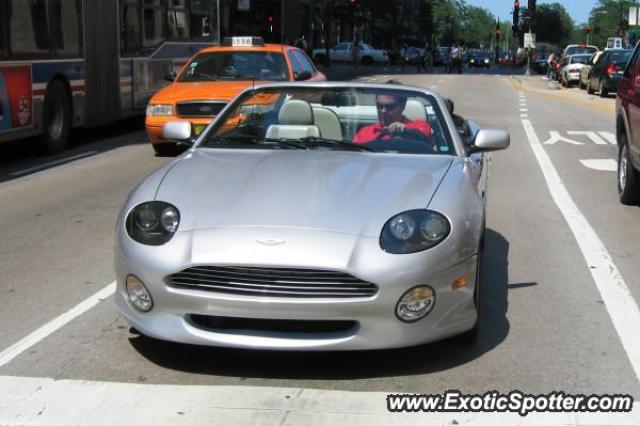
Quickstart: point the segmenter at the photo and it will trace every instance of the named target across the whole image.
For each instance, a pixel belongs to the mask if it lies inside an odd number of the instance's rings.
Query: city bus
[[[65,149],[72,126],[92,127],[104,125],[135,114],[143,113],[149,98],[160,88],[169,83],[166,79],[200,49],[219,42],[219,0],[0,0],[0,143],[41,134],[45,152],[55,153]]]

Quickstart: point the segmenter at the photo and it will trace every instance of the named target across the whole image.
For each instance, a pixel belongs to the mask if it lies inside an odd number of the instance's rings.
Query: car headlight
[[[173,105],[167,104],[149,104],[146,110],[146,114],[150,116],[174,116],[174,110]]]
[[[170,240],[178,229],[180,218],[179,210],[174,206],[168,203],[160,201],[144,202],[133,209],[126,218],[126,229],[129,236],[136,241],[146,245],[160,245],[164,244]]]
[[[484,61],[485,63],[489,63],[490,62],[489,59],[485,59]]]
[[[411,210],[397,215],[393,217],[384,225],[380,238],[380,245],[383,250],[389,253],[396,254],[403,254],[419,252],[435,246],[445,239],[449,234],[451,228],[448,220],[442,214],[428,210]]]

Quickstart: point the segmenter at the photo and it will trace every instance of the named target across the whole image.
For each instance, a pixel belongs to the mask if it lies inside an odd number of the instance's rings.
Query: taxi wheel
[[[47,154],[54,154],[62,151],[66,146],[72,123],[72,109],[68,91],[64,84],[59,80],[55,80],[49,84],[46,92],[43,106],[42,127],[44,143],[44,148]]]
[[[635,169],[631,161],[626,134],[620,136],[619,144],[618,167],[618,192],[621,203],[628,205],[635,205],[640,203],[640,171]]]
[[[156,155],[160,157],[172,156],[176,156],[178,153],[178,148],[176,144],[172,143],[153,143],[152,146]]]

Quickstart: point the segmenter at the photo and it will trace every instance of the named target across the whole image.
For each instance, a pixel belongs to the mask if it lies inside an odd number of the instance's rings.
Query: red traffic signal
[[[269,16],[268,15],[267,20],[269,24],[273,24],[274,20],[274,17],[273,16]]]
[[[592,31],[592,26],[588,24],[585,29],[587,33],[591,33]]]

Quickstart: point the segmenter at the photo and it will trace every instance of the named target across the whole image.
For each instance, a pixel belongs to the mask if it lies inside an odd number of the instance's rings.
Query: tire
[[[43,133],[44,149],[47,154],[54,154],[63,151],[67,144],[72,124],[72,110],[70,98],[67,88],[60,80],[54,80],[48,86],[45,96],[43,106],[42,129]]]
[[[315,62],[319,64],[323,64],[325,61],[325,55],[323,54],[319,54],[315,56]]]
[[[586,87],[583,83],[581,78],[579,81],[579,88],[582,90],[584,90]]]
[[[627,137],[624,133],[620,138],[619,143],[618,166],[618,192],[621,203],[627,205],[636,205],[640,203],[640,172],[634,168],[629,151]]]
[[[592,81],[593,80],[589,79],[587,85],[587,92],[589,95],[593,95],[595,93],[593,89]]]
[[[372,64],[373,62],[373,58],[369,56],[364,56],[361,60],[362,64],[368,66]]]
[[[175,143],[153,143],[152,146],[156,156],[161,157],[176,156],[179,150]]]
[[[603,80],[601,80],[599,86],[599,91],[600,97],[605,98],[609,95],[608,89],[605,88],[605,85]]]

